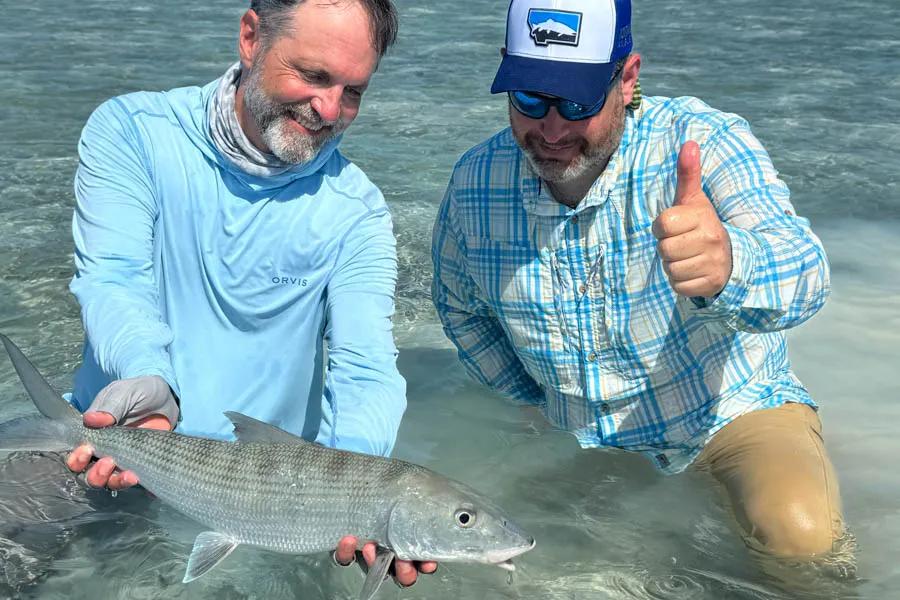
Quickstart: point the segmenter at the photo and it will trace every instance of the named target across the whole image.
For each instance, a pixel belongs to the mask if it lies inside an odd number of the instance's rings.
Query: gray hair
[[[349,0],[359,3],[365,10],[370,20],[372,44],[379,57],[383,57],[390,46],[395,42],[399,27],[399,22],[397,12],[391,0]],[[251,0],[250,8],[256,12],[259,18],[261,33],[265,44],[269,44],[283,34],[290,24],[293,9],[301,4],[306,0]],[[335,2],[339,0],[329,0]]]

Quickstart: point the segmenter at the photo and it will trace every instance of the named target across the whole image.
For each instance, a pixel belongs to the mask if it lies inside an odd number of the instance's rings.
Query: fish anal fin
[[[371,600],[374,596],[386,578],[389,569],[395,556],[394,552],[379,546],[377,550],[375,561],[368,569],[367,575],[362,589],[360,593],[360,600]]]
[[[187,583],[200,577],[212,569],[228,556],[238,545],[234,539],[218,532],[208,531],[197,535],[188,563],[183,583]]]
[[[287,444],[304,444],[311,443],[302,438],[269,424],[237,412],[229,411],[224,413],[233,424],[235,435],[239,441],[246,442],[278,443]]]

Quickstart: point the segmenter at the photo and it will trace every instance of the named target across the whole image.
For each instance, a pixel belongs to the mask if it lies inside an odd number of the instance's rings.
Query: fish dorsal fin
[[[246,442],[280,443],[287,444],[305,444],[310,443],[302,438],[269,424],[236,412],[228,411],[224,413],[233,424],[235,435],[239,441]]]
[[[376,558],[374,562],[368,569],[367,575],[362,589],[360,593],[360,600],[371,600],[374,596],[386,578],[388,571],[395,556],[394,552],[380,546],[376,550]]]
[[[198,535],[195,541],[192,552],[189,558],[186,572],[182,583],[187,583],[200,577],[212,569],[228,556],[239,545],[235,540],[223,534],[209,530]]]

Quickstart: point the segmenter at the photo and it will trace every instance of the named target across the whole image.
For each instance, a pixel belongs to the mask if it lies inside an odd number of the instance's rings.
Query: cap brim
[[[615,63],[583,63],[532,58],[507,54],[503,58],[491,88],[491,94],[513,91],[526,91],[550,95],[581,104],[591,106],[597,103],[605,94],[615,70]]]

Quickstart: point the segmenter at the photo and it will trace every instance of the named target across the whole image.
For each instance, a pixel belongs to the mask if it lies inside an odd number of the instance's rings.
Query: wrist
[[[723,223],[723,226],[728,234],[731,260],[730,270],[725,284],[716,294],[709,296],[692,297],[691,301],[700,309],[706,309],[726,317],[733,316],[741,309],[749,293],[754,277],[757,261],[756,255],[760,246],[751,232]]]

